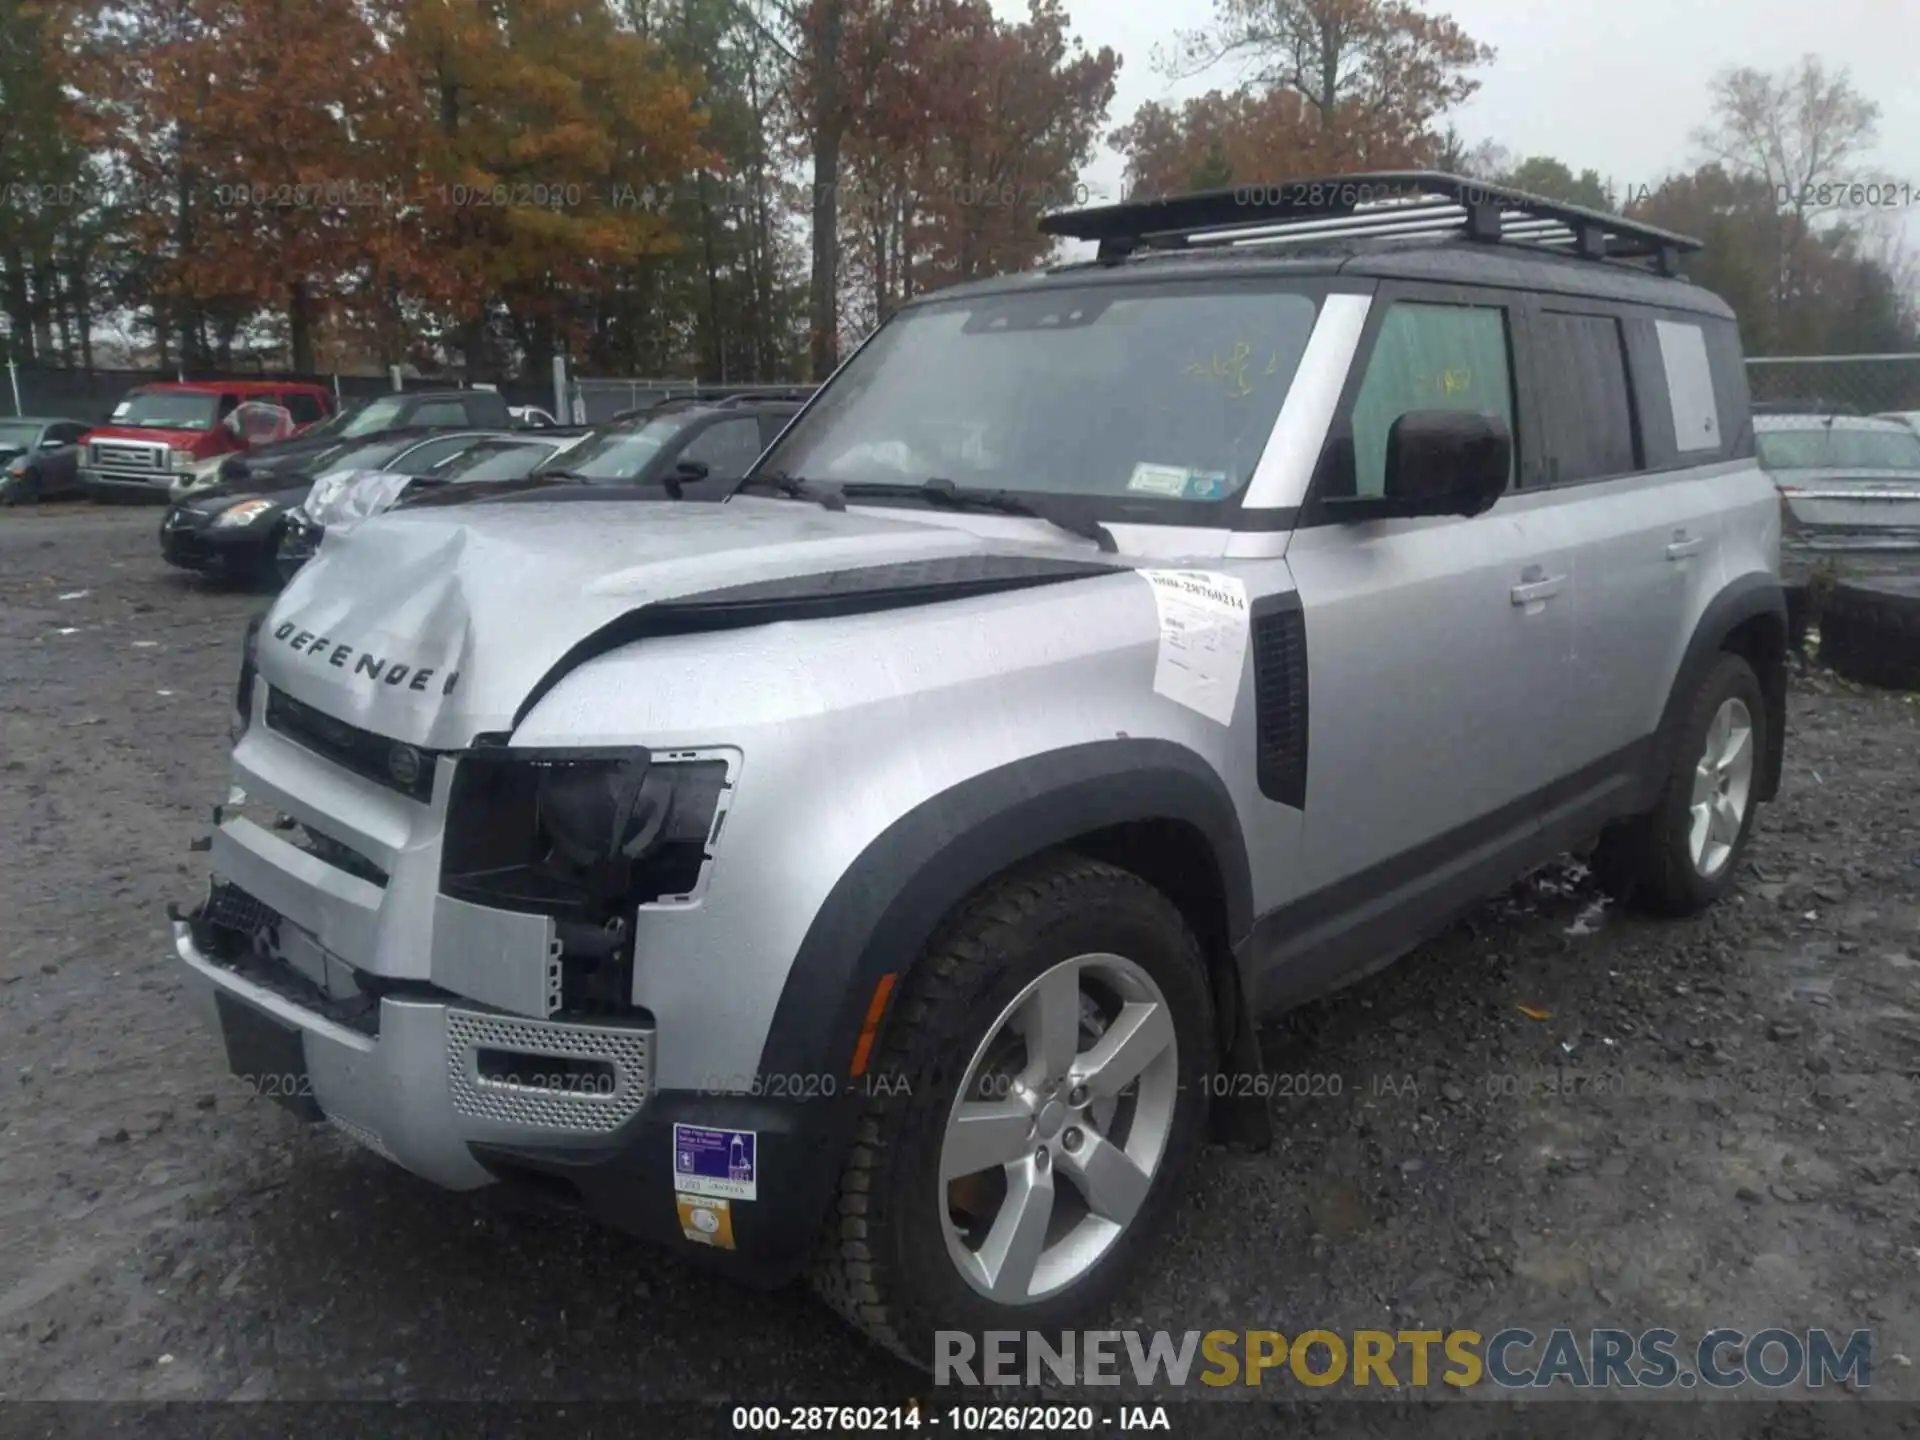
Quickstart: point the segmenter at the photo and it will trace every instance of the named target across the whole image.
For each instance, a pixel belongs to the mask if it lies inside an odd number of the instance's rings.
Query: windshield
[[[554,453],[554,447],[506,442],[483,442],[442,461],[421,474],[419,478],[426,482],[462,484],[514,480],[527,476]]]
[[[34,443],[38,437],[40,428],[36,425],[0,422],[0,449],[22,449]]]
[[[1821,426],[1817,428],[1760,431],[1756,436],[1756,446],[1762,465],[1769,469],[1920,470],[1920,434],[1894,429],[1880,430]]]
[[[118,426],[195,431],[210,430],[217,421],[220,397],[213,392],[150,390],[131,393],[115,409],[109,423]]]
[[[1108,286],[930,304],[896,318],[867,345],[822,399],[783,439],[756,472],[830,483],[922,483],[936,477],[970,488],[1119,499],[1221,502],[1239,493],[1253,475],[1314,324],[1316,302],[1295,291]]]
[[[376,398],[349,415],[341,422],[337,433],[348,438],[363,436],[391,428],[404,409],[404,401],[397,397]]]
[[[621,425],[593,436],[566,453],[562,466],[567,471],[593,480],[626,481],[636,479],[686,422],[684,417],[662,417],[638,426]]]

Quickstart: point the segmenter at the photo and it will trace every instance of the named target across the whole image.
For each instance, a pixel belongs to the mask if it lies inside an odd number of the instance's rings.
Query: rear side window
[[[1707,459],[1724,451],[1724,442],[1719,402],[1704,328],[1698,324],[1661,319],[1654,326],[1664,369],[1668,396],[1673,416],[1675,442],[1682,458]]]
[[[323,418],[325,410],[317,396],[306,392],[287,392],[280,398],[296,423],[302,425],[310,424]]]
[[[1546,432],[1551,483],[1569,483],[1633,473],[1643,468],[1621,325],[1614,317],[1547,311],[1540,316],[1544,359],[1539,380],[1547,411]]]
[[[1355,489],[1347,493],[1365,497],[1383,495],[1388,434],[1394,422],[1407,413],[1438,410],[1465,410],[1499,417],[1512,433],[1514,425],[1510,354],[1504,311],[1500,308],[1401,302],[1394,304],[1382,323],[1351,413]]]

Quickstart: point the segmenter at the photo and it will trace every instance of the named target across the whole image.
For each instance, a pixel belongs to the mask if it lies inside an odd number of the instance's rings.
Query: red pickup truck
[[[97,498],[126,497],[165,500],[172,481],[207,461],[250,448],[249,426],[234,422],[235,412],[246,406],[270,406],[286,411],[287,420],[277,429],[256,436],[260,440],[277,439],[321,423],[336,413],[337,403],[331,391],[320,385],[275,381],[192,381],[151,383],[135,388],[117,405],[108,423],[83,436],[79,478],[82,491]]]

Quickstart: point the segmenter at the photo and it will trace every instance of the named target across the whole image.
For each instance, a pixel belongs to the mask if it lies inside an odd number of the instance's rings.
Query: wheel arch
[[[987,883],[1042,854],[1065,848],[1127,868],[1162,889],[1200,936],[1208,961],[1223,1055],[1241,1056],[1252,1034],[1242,1005],[1232,942],[1251,928],[1252,879],[1242,828],[1226,785],[1208,762],[1182,745],[1158,739],[1116,738],[1030,756],[972,777],[910,809],[873,840],[841,876],[816,914],[792,962],[761,1052],[761,1073],[830,1075],[844,1092],[836,1120],[821,1137],[833,1152],[820,1158],[822,1212],[859,1113],[848,1079],[863,1030],[871,1030],[870,1053],[882,1047],[896,983],[876,1024],[869,1024],[868,1009],[884,976],[904,982],[912,962],[960,904]]]
[[[1749,663],[1759,680],[1766,709],[1766,743],[1757,780],[1757,799],[1770,802],[1778,793],[1784,758],[1789,627],[1785,591],[1777,575],[1758,573],[1739,577],[1725,586],[1706,607],[1684,654],[1661,719],[1659,752],[1663,755],[1695,689],[1721,653],[1737,654]]]

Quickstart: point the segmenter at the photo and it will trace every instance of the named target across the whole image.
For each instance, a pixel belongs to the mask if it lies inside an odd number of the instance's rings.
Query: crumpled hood
[[[896,566],[930,574],[997,557],[1071,574],[1117,568],[1116,564],[1089,565],[1054,547],[1020,545],[914,519],[834,512],[799,501],[740,497],[719,505],[648,501],[571,504],[514,503],[443,510],[395,510],[326,541],[273,605],[259,633],[257,665],[265,682],[335,717],[381,735],[434,749],[463,748],[478,734],[509,732],[526,698],[591,636],[650,605],[762,583]]]

